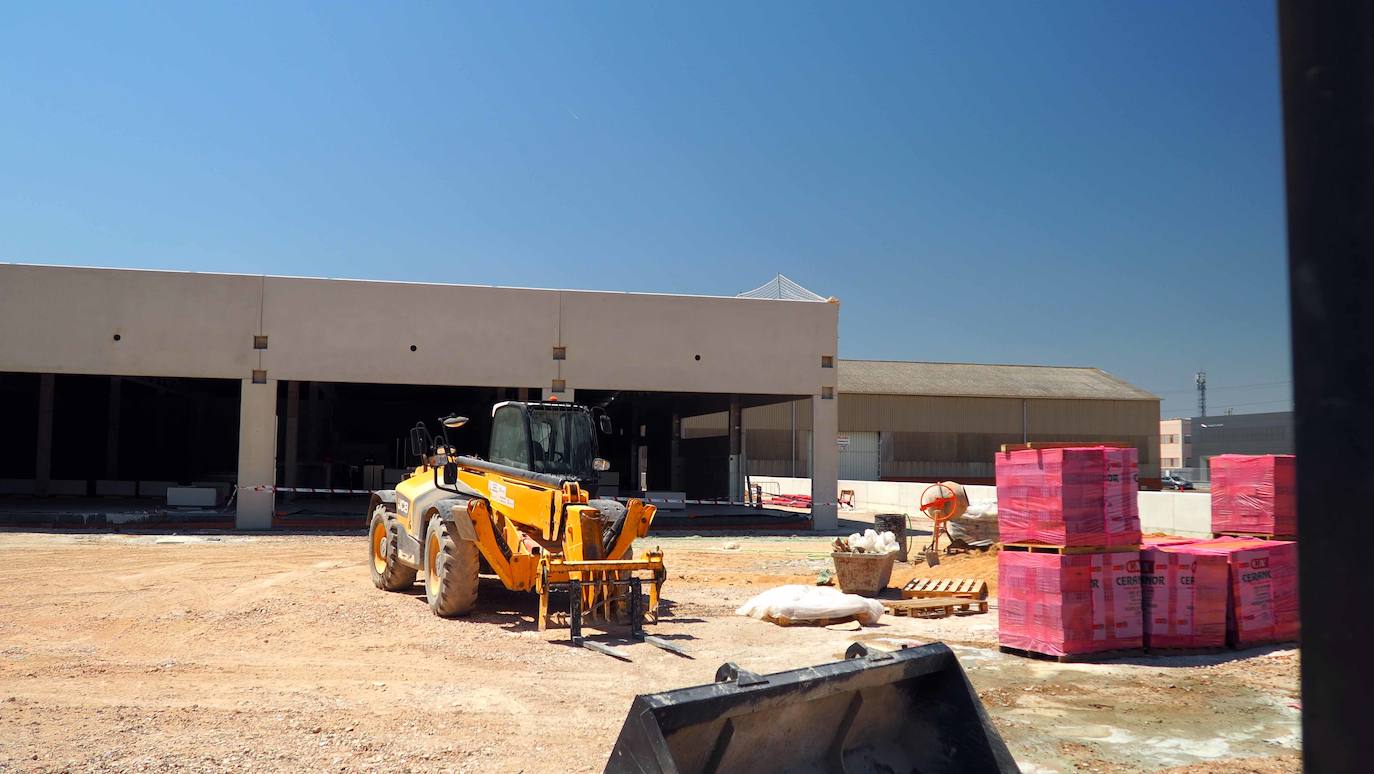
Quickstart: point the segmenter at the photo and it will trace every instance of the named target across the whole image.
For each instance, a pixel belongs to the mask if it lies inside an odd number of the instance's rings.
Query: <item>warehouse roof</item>
[[[1095,368],[1071,367],[863,360],[839,360],[838,391],[842,393],[984,397],[1091,399],[1108,400],[1160,400],[1157,396]]]

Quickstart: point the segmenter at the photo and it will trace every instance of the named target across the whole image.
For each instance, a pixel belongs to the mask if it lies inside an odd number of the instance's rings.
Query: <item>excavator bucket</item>
[[[606,767],[607,774],[694,774],[712,772],[922,772],[1016,772],[1020,771],[988,718],[952,650],[940,643],[890,652],[852,645],[845,661],[758,676],[728,663],[719,668],[716,683],[636,697]]]

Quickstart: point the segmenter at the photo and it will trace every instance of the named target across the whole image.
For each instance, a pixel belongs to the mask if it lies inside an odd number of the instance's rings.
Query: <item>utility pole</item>
[[[1200,371],[1196,373],[1196,383],[1198,394],[1198,405],[1199,417],[1207,417],[1206,400],[1206,371]]]

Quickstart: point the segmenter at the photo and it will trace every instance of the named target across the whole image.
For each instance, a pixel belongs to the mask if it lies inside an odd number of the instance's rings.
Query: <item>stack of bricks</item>
[[[1296,460],[1293,455],[1228,455],[1214,456],[1210,460],[1212,531],[1218,534],[1246,536],[1281,537],[1295,537],[1297,533]]]
[[[1153,650],[1202,650],[1219,648],[1225,645],[1227,637],[1229,567],[1225,557],[1192,550],[1198,541],[1186,538],[1158,539],[1147,538],[1141,553],[1141,568],[1144,646]]]
[[[1003,648],[1058,657],[1142,648],[1143,638],[1139,519],[1137,505],[1137,451],[1131,448],[1087,446],[1003,451],[997,459],[998,512],[1003,551],[999,556],[999,642]]]

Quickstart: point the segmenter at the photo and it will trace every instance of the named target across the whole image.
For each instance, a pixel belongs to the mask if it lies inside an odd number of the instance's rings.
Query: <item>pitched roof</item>
[[[755,289],[739,293],[737,297],[741,297],[780,300],[826,301],[827,299],[809,290],[779,273],[774,279]]]
[[[838,364],[838,391],[842,393],[984,397],[1090,399],[1109,400],[1160,400],[1157,396],[1095,368],[864,360],[842,360]]]

